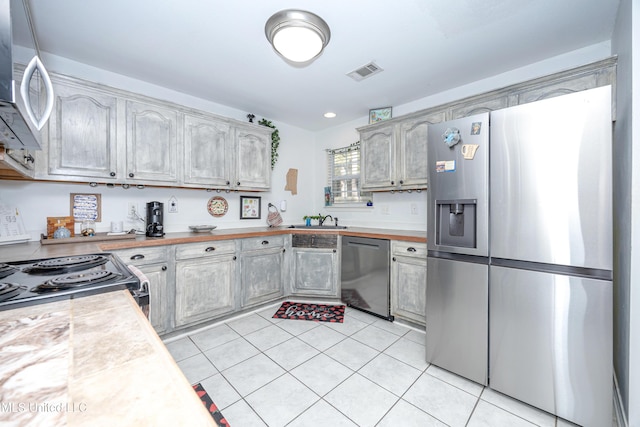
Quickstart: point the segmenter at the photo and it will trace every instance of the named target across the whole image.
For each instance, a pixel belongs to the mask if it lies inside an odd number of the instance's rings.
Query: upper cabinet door
[[[398,180],[399,189],[407,189],[426,188],[428,179],[427,144],[427,130],[429,125],[441,122],[445,120],[445,111],[407,121],[400,123],[399,149]]]
[[[49,163],[48,174],[58,176],[63,180],[71,177],[103,178],[109,180],[117,178],[117,133],[116,129],[117,113],[117,98],[89,88],[65,85],[60,83],[54,85],[55,97],[54,110],[49,122],[48,159]]]
[[[397,185],[396,180],[396,150],[394,125],[384,127],[380,127],[370,131],[361,133],[361,182],[363,190],[376,189],[393,188]]]
[[[230,128],[229,124],[209,118],[185,115],[184,120],[184,184],[188,184],[226,187],[230,185],[231,176],[230,169],[232,164],[233,154]]]
[[[241,189],[270,189],[271,167],[271,146],[270,129],[264,132],[248,127],[239,127],[235,128],[236,158],[236,171],[235,182],[232,182],[232,186]]]
[[[138,181],[154,181],[168,183],[177,183],[178,177],[177,110],[156,105],[131,101],[127,101],[126,106],[127,163],[126,178]]]

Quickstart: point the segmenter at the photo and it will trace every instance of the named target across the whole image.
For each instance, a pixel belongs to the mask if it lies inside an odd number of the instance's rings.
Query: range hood
[[[31,21],[28,0],[0,0],[0,144],[8,148],[40,149],[40,131],[50,116],[53,106],[53,91],[49,76],[39,57],[39,50]],[[29,52],[30,59],[22,75],[21,82],[16,81],[16,70],[15,55],[18,50]]]

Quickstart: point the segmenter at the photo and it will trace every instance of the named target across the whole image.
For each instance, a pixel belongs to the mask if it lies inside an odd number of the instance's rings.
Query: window
[[[357,203],[366,201],[371,198],[371,192],[360,192],[360,143],[357,142],[347,147],[327,150],[328,158],[328,185],[331,190],[331,204]]]

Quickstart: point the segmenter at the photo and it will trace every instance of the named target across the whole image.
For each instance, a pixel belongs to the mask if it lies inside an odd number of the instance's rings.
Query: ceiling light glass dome
[[[324,20],[311,12],[290,9],[278,12],[268,19],[265,26],[265,35],[278,54],[287,60],[297,63],[302,63],[310,61],[318,56],[330,40],[330,29]]]

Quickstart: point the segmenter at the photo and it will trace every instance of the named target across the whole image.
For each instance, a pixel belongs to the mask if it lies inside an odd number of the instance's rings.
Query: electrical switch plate
[[[171,196],[169,199],[168,208],[168,212],[171,213],[178,213],[178,209],[177,200],[175,196]]]

